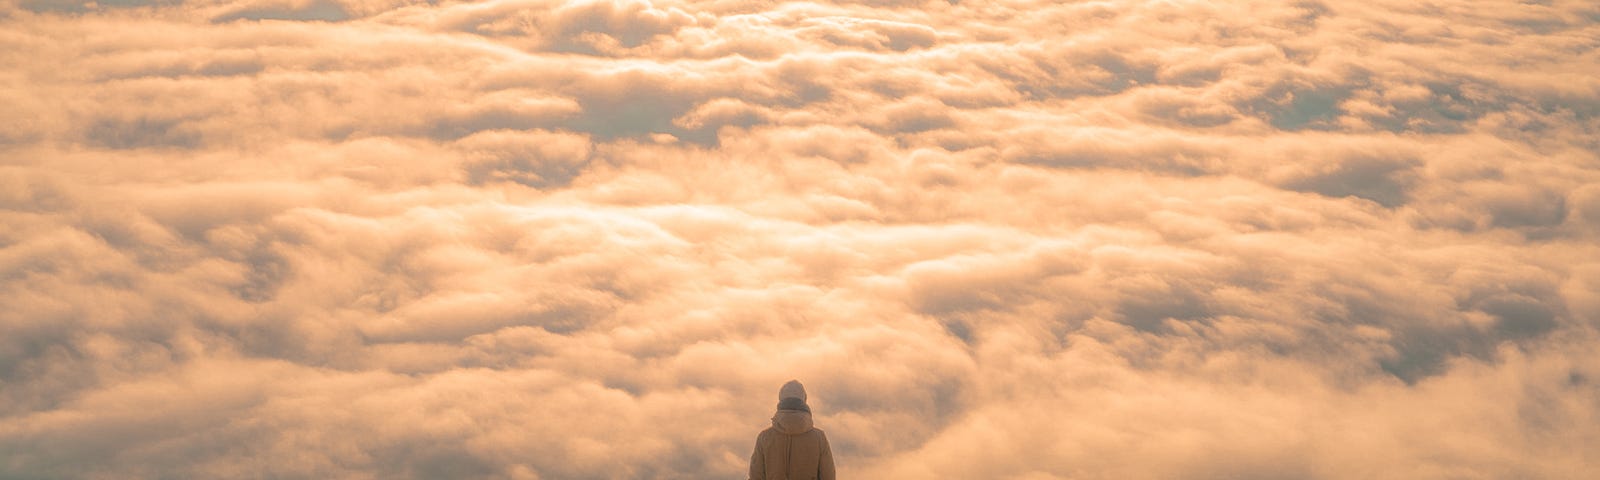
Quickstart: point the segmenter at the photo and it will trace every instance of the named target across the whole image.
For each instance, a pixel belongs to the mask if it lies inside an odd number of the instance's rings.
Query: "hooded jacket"
[[[805,394],[798,381],[790,381],[780,392],[780,408],[771,419],[773,425],[759,433],[751,460],[749,480],[835,480],[834,466],[828,441],[823,431],[814,427],[811,414],[804,401]]]

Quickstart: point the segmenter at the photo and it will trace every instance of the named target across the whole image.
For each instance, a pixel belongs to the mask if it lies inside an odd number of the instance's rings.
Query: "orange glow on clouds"
[[[1584,1],[1027,2],[487,1],[244,0],[146,1],[0,0],[0,478],[739,478],[785,379],[803,380],[843,478],[1576,478],[1600,469],[1591,447],[1600,443],[1600,101],[1600,6]]]

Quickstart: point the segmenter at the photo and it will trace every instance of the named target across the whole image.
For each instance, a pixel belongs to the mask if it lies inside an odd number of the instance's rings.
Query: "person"
[[[759,433],[751,460],[748,480],[835,480],[835,469],[828,440],[824,432],[813,425],[811,411],[806,401],[806,393],[802,384],[792,379],[780,388],[777,410],[771,420],[772,426]]]

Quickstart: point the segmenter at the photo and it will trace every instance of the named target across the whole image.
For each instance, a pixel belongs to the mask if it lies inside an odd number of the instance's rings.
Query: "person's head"
[[[788,410],[801,411],[809,413],[810,409],[806,402],[806,393],[802,384],[796,380],[790,380],[780,388],[779,397],[778,410]]]

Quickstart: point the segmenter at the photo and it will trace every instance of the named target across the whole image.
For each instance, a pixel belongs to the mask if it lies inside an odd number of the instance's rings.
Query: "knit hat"
[[[796,380],[790,380],[781,387],[779,394],[780,401],[785,398],[797,398],[803,402],[808,398],[802,384]]]
[[[809,413],[811,411],[806,403],[806,393],[802,384],[796,380],[790,380],[781,387],[779,394],[778,410],[792,410],[801,411]]]

